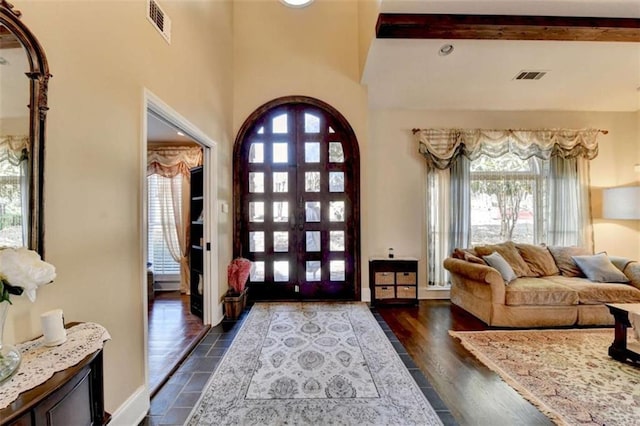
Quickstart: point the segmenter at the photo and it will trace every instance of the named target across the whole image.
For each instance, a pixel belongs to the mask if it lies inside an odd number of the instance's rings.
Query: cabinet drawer
[[[408,298],[415,299],[417,296],[417,287],[415,286],[398,286],[397,289],[397,298]]]
[[[416,283],[416,273],[414,272],[400,272],[396,273],[396,281],[397,285],[415,285]]]
[[[394,284],[394,273],[392,272],[377,272],[376,271],[374,280],[376,285],[393,284]]]
[[[375,298],[378,299],[391,299],[395,297],[394,290],[394,286],[376,286],[375,289]]]

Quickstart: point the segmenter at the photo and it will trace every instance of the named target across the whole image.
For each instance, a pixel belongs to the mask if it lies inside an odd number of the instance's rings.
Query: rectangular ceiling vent
[[[147,16],[149,20],[160,33],[170,45],[171,39],[171,21],[155,0],[147,0],[148,6],[147,8],[148,14]]]
[[[547,71],[539,71],[523,70],[518,73],[514,78],[516,80],[539,80],[547,74]]]

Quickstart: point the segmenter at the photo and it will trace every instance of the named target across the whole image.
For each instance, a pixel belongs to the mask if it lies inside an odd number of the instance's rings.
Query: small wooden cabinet
[[[110,416],[104,411],[103,368],[102,348],[94,353],[89,355],[78,364],[67,369],[56,373],[48,380],[40,385],[23,393],[12,403],[7,407],[0,410],[0,425],[23,426],[85,425],[103,425],[108,423]]]
[[[369,262],[369,277],[372,305],[396,304],[417,304],[418,300],[418,263],[417,259],[411,258],[384,258],[371,258]]]
[[[204,190],[203,167],[199,166],[190,170],[191,191],[190,198],[190,251],[189,255],[190,269],[190,307],[191,313],[203,319],[203,298],[204,254],[206,243],[204,235],[204,222],[203,218],[204,204]]]

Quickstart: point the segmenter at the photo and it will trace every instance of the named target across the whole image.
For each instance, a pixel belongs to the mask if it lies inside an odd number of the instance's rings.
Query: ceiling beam
[[[640,42],[640,19],[634,18],[571,17],[551,16],[493,15],[431,14],[404,14],[382,13],[377,17],[376,38],[415,39],[471,39],[575,41],[628,42]]]

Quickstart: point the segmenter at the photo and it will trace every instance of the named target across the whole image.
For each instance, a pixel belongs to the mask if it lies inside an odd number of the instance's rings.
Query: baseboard
[[[364,288],[361,288],[361,301],[366,302],[371,302],[371,292],[370,288],[366,287],[362,287]]]
[[[145,386],[141,386],[113,413],[108,426],[127,426],[138,425],[148,413],[150,406],[150,398],[148,390]]]
[[[154,290],[157,291],[176,291],[180,290],[180,283],[178,282],[166,281],[155,281],[154,284]]]
[[[450,299],[450,289],[427,289],[419,288],[419,299],[424,300],[434,299],[439,300],[446,299]]]

